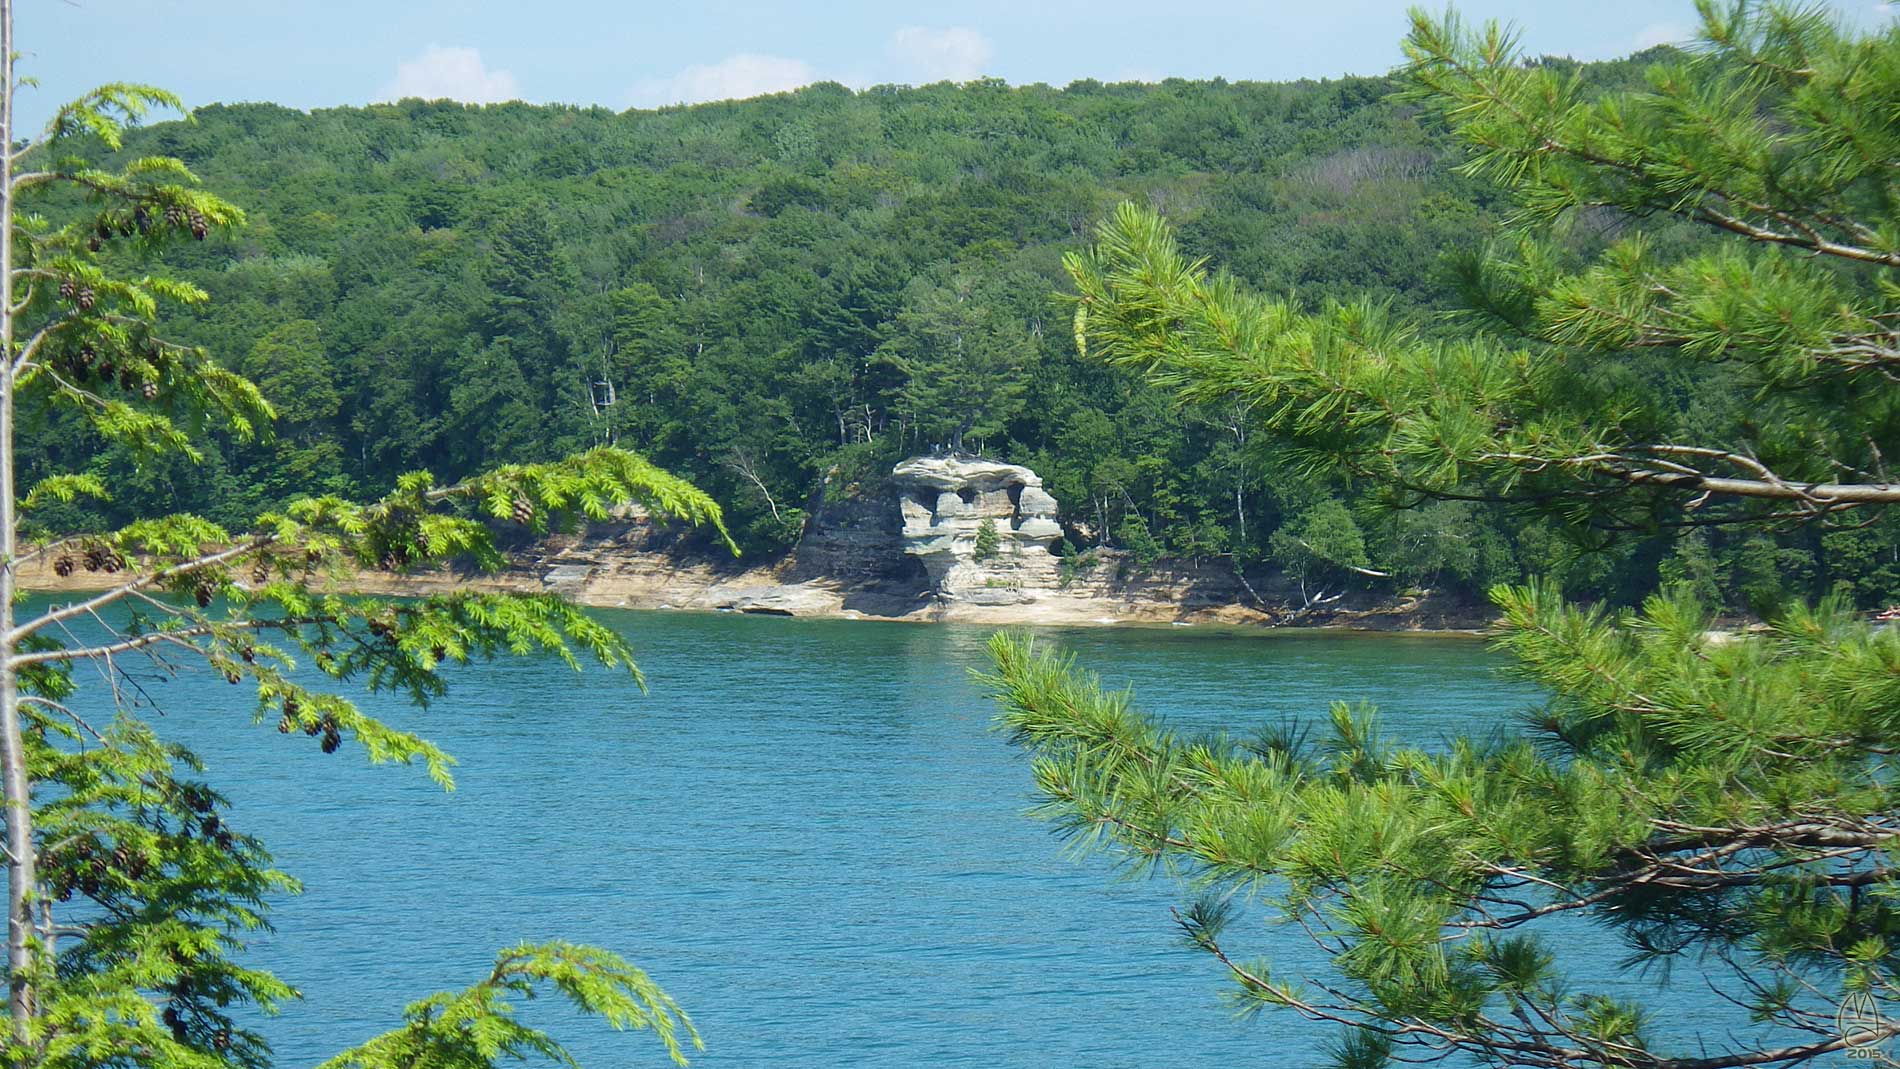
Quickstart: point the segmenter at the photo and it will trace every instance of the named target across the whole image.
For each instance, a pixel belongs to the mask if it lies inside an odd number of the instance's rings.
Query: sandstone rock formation
[[[899,490],[904,552],[922,560],[938,599],[986,605],[1022,604],[1057,589],[1058,567],[1050,548],[1060,536],[1056,500],[1041,488],[1041,478],[1028,468],[979,459],[952,457],[919,457],[904,461],[893,469],[892,478]],[[995,551],[979,560],[979,539],[987,523],[996,533]]]

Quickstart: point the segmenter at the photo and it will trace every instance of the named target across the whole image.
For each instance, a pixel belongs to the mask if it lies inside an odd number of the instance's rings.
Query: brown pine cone
[[[160,388],[157,383],[147,382],[142,388],[141,392],[144,398],[149,401],[157,399],[160,393]]]
[[[62,555],[54,562],[54,570],[57,575],[63,578],[71,575],[74,569],[74,559],[69,555]]]

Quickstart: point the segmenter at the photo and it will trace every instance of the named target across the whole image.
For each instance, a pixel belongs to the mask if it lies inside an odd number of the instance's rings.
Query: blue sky
[[[826,78],[855,86],[997,76],[1016,83],[1224,76],[1230,80],[1320,77],[1385,71],[1398,61],[1406,0],[972,0],[951,4],[839,0],[829,3],[609,0],[467,3],[421,0],[19,0],[17,21],[23,73],[41,80],[21,101],[20,119],[37,127],[60,102],[102,80],[142,81],[175,90],[192,106],[215,102],[270,101],[305,109],[414,95],[482,102],[515,99],[628,107],[756,95]],[[1458,8],[1470,17],[1498,17],[1519,25],[1530,50],[1599,59],[1687,35],[1696,21],[1690,0],[1465,0]],[[1830,0],[1842,16],[1866,26],[1892,18],[1877,0]]]

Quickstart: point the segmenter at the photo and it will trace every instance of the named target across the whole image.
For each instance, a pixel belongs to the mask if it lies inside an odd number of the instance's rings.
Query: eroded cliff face
[[[1117,550],[1094,549],[1072,567],[1067,585],[1051,548],[1060,536],[1055,502],[1029,468],[967,458],[918,458],[899,464],[888,481],[868,492],[813,501],[810,526],[794,553],[775,561],[732,560],[715,546],[692,546],[683,527],[649,522],[638,510],[573,535],[534,536],[524,529],[503,527],[506,568],[487,574],[465,566],[406,573],[366,571],[336,581],[339,588],[364,593],[412,596],[482,590],[561,593],[588,605],[627,608],[709,610],[792,616],[1011,624],[1214,623],[1327,624],[1386,629],[1483,627],[1489,607],[1364,593],[1321,614],[1305,609],[1286,577],[1256,571],[1249,585],[1225,561],[1167,562],[1156,568],[1127,572]],[[21,577],[29,590],[50,592],[100,588],[123,577],[79,571],[60,577],[44,556],[25,563]],[[977,560],[978,537],[987,519],[996,530],[996,553]]]
[[[986,460],[950,457],[919,457],[904,461],[893,469],[892,480],[898,491],[903,552],[923,561],[937,599],[981,605],[1012,605],[1031,602],[1058,589],[1058,565],[1051,548],[1062,532],[1056,521],[1058,502],[1042,489],[1040,477],[1028,468]],[[986,546],[985,527],[994,530],[994,546]]]

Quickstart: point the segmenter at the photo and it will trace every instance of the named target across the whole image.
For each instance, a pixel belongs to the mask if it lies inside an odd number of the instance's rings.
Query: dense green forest
[[[249,226],[164,251],[165,265],[215,297],[172,330],[258,382],[281,416],[272,443],[225,442],[203,462],[139,462],[70,421],[30,428],[27,471],[97,467],[118,498],[49,510],[42,523],[67,530],[109,528],[133,516],[179,507],[235,525],[291,494],[322,488],[371,497],[416,467],[451,478],[498,463],[542,459],[609,442],[640,450],[719,497],[749,555],[765,557],[794,543],[814,490],[870,485],[901,456],[952,446],[1033,466],[1063,505],[1069,551],[1111,544],[1139,568],[1166,556],[1271,563],[1331,581],[1473,589],[1544,573],[1578,594],[1628,600],[1662,581],[1682,581],[1734,608],[1843,587],[1865,605],[1900,596],[1900,542],[1891,525],[1778,532],[1675,526],[1585,545],[1553,523],[1462,500],[1378,509],[1374,489],[1310,475],[1297,454],[1277,454],[1233,407],[1180,408],[1168,394],[1077,357],[1061,261],[1119,201],[1150,204],[1174,222],[1186,248],[1256,288],[1318,303],[1371,298],[1428,330],[1458,331],[1465,264],[1493,237],[1510,206],[1488,185],[1459,176],[1447,134],[1393,96],[1385,78],[1287,84],[1205,82],[1012,88],[999,82],[849,90],[831,83],[757,100],[646,112],[420,101],[304,113],[269,105],[218,106],[134,132],[117,160],[171,154],[248,212]],[[1674,406],[1687,429],[1747,419],[1750,398],[1712,369],[1659,361],[1639,389]],[[1582,264],[1630,222],[1608,213],[1571,220],[1567,248]],[[1634,84],[1649,56],[1575,69],[1601,87]],[[1700,240],[1662,225],[1656,241]]]

